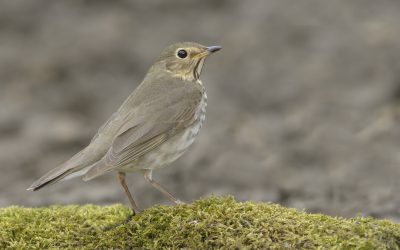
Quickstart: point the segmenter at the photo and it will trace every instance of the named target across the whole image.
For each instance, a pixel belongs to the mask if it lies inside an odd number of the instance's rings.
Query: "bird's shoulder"
[[[205,90],[201,82],[194,81],[190,81],[175,77],[167,72],[159,72],[161,73],[147,75],[143,81],[126,100],[120,109],[125,110],[133,109],[137,107],[147,106],[148,107],[158,107],[161,105],[165,107],[169,106],[170,104],[182,101],[184,102],[190,100],[200,102],[202,96]]]
[[[129,128],[145,122],[152,121],[158,123],[172,118],[176,118],[178,123],[178,116],[185,114],[189,115],[195,112],[197,105],[200,103],[205,92],[203,85],[200,81],[186,81],[163,73],[153,76],[146,76],[144,80],[124,102],[118,110],[100,128],[92,141],[96,139],[99,135],[106,133],[112,137],[116,136]]]

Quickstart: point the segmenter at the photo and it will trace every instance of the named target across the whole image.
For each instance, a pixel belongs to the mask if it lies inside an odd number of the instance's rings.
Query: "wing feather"
[[[113,141],[112,145],[102,160],[89,170],[84,179],[88,180],[111,170],[121,168],[138,160],[144,155],[160,146],[170,138],[179,133],[194,122],[198,104],[200,103],[203,93],[197,88],[193,88],[189,93],[187,89],[174,92],[176,95],[162,101],[158,108],[141,114],[133,113],[136,116],[126,119],[126,123],[122,126],[120,131]]]
[[[193,123],[197,108],[189,105],[183,108],[178,108],[178,105],[174,105],[167,111],[173,111],[173,115],[169,112],[165,112],[161,119],[157,119],[156,121],[149,122],[141,127],[147,127],[145,130],[135,126],[125,133],[121,134],[115,139],[112,147],[107,155],[111,155],[107,160],[107,165],[112,165],[116,168],[121,167],[131,162],[133,162],[148,152],[161,145],[171,137],[177,134]],[[141,137],[136,140],[129,140],[134,137],[139,133]],[[144,134],[140,134],[139,130],[149,131]],[[121,145],[127,145],[121,149]],[[149,126],[152,129],[148,129]]]

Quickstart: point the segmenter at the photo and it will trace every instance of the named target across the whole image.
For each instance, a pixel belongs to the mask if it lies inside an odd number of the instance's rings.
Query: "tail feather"
[[[33,183],[27,190],[37,191],[45,186],[53,184],[61,180],[71,173],[72,173],[73,169],[69,169],[62,172],[58,171],[61,169],[57,168],[55,169],[54,169],[49,172]]]
[[[86,166],[90,165],[91,161],[90,160],[85,152],[86,152],[86,148],[76,154],[70,159],[59,166],[51,170],[39,179],[32,184],[27,190],[31,190],[35,191],[43,187],[57,182],[64,179],[68,179],[83,175],[89,170]],[[92,162],[96,162],[93,158]]]

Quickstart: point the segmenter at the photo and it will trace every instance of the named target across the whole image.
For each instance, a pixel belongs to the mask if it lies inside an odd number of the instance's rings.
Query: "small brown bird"
[[[135,214],[140,211],[133,198],[125,182],[125,172],[142,171],[145,179],[166,196],[177,204],[182,203],[157,182],[153,180],[152,175],[153,170],[163,167],[179,158],[193,142],[199,131],[205,118],[207,98],[203,84],[199,79],[205,59],[209,55],[221,49],[220,45],[207,47],[193,42],[175,43],[166,48],[149,70],[143,81],[129,96],[122,105],[98,131],[88,146],[58,167],[50,171],[30,186],[27,190],[37,190],[47,185],[60,181],[82,176],[84,181],[87,181],[111,171],[117,171],[118,179],[129,199]]]

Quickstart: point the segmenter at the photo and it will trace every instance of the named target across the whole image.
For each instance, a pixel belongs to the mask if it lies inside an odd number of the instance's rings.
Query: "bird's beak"
[[[208,46],[210,47],[205,47],[205,50],[202,52],[194,56],[196,57],[193,58],[204,58],[217,51],[221,50],[223,48],[220,46]]]
[[[222,47],[220,46],[208,46],[210,47],[206,47],[208,52],[211,53],[213,53],[222,49]]]

